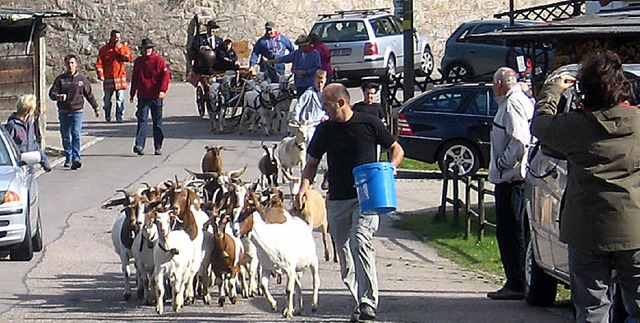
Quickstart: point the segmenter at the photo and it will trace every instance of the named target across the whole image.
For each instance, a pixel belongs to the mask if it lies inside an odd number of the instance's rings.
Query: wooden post
[[[445,217],[446,211],[446,207],[448,191],[448,171],[444,171],[443,174],[443,182],[441,200],[441,204],[436,215],[435,220],[438,221],[443,220]]]
[[[484,194],[485,196],[484,179],[479,177],[478,184],[478,201],[479,217],[478,240],[480,243],[483,239],[484,232],[485,226],[485,211]]]
[[[47,118],[46,117],[46,102],[47,98],[46,79],[46,44],[44,36],[46,27],[41,18],[39,18],[34,21],[36,31],[33,37],[34,50],[33,54],[34,60],[34,77],[35,81],[34,86],[34,90],[37,101],[37,106],[34,120],[37,127],[36,135],[40,146],[45,151],[47,144],[45,139]]]
[[[454,228],[458,228],[459,226],[459,201],[460,203],[459,194],[459,175],[458,173],[459,169],[458,167],[454,167],[453,172],[454,170],[453,177],[453,220],[452,224]]]
[[[469,237],[471,232],[471,221],[472,217],[471,210],[471,187],[473,182],[472,181],[471,177],[464,177],[466,178],[465,183],[466,184],[465,189],[465,211],[467,216],[466,219],[466,228],[464,238],[466,241]]]

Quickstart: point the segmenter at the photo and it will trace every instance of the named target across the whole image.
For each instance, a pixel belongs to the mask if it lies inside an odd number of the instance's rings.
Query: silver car
[[[39,152],[20,153],[15,145],[3,127],[0,128],[0,253],[9,253],[12,260],[28,261],[32,259],[34,251],[39,251],[43,250],[42,228],[39,204],[39,192],[33,165],[41,161]]]
[[[396,75],[404,69],[404,48],[402,28],[402,21],[385,9],[377,9],[375,10],[363,10],[341,11],[331,14],[324,14],[312,27],[311,32],[319,36],[332,53],[331,61],[336,77],[356,80],[368,76]],[[434,68],[434,60],[427,38],[418,35],[414,30],[413,36],[414,42],[414,68],[420,75],[429,76]]]
[[[559,228],[561,200],[567,183],[567,163],[562,156],[547,148],[536,144],[530,151],[528,172],[525,182],[525,206],[523,219],[528,219],[524,226],[525,243],[526,247],[525,260],[525,291],[527,304],[538,306],[552,306],[556,298],[557,284],[561,283],[568,286],[570,282],[567,245],[559,240]],[[576,94],[574,88],[570,88],[563,93],[558,109],[558,113],[564,113],[575,109],[574,100]],[[561,67],[554,71],[546,80],[553,79],[562,74],[576,75],[580,66],[575,64]],[[624,70],[640,77],[640,64],[624,64]]]

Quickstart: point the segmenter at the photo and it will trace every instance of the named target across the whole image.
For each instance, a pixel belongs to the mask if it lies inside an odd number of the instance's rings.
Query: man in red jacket
[[[155,45],[150,39],[144,38],[140,47],[142,50],[142,55],[135,59],[132,74],[130,96],[130,102],[134,102],[134,96],[138,97],[137,109],[136,113],[137,121],[137,129],[135,143],[133,148],[133,152],[143,156],[147,133],[148,116],[150,111],[153,124],[154,154],[161,155],[164,136],[162,129],[162,117],[163,101],[170,82],[170,74],[164,59],[154,52]]]
[[[129,62],[133,60],[132,52],[128,46],[121,41],[121,33],[117,30],[111,30],[109,41],[100,49],[95,67],[98,75],[98,79],[103,80],[104,100],[105,121],[110,122],[111,118],[112,97],[115,92],[116,96],[116,110],[115,112],[116,122],[122,122],[124,113],[124,104],[127,85],[125,62]]]

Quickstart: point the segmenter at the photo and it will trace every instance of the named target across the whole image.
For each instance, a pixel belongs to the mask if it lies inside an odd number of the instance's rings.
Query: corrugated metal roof
[[[45,10],[23,9],[4,8],[0,8],[0,21],[5,20],[14,21],[27,20],[31,20],[35,18],[42,18],[65,17],[74,16],[73,14],[65,10]]]

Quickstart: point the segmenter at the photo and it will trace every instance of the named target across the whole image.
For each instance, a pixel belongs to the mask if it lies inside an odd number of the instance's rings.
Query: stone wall
[[[157,51],[166,58],[174,79],[181,80],[185,78],[187,29],[192,18],[198,13],[203,23],[213,18],[222,26],[221,34],[237,40],[246,40],[251,43],[263,33],[264,22],[273,19],[279,26],[280,31],[294,39],[300,34],[308,32],[318,14],[341,10],[388,7],[393,8],[393,0],[127,0],[21,0],[11,1],[3,0],[1,6],[16,8],[47,9],[64,9],[76,14],[75,18],[56,18],[47,20],[47,74],[49,82],[64,69],[62,58],[69,52],[80,54],[83,68],[89,76],[95,77],[93,65],[99,48],[108,40],[110,30],[117,29],[122,32],[123,40],[129,43],[135,53],[142,38],[149,37],[157,43]],[[496,13],[508,10],[509,0],[471,0],[467,1],[435,0],[414,0],[414,24],[418,31],[430,39],[437,65],[442,57],[444,43],[453,30],[464,21],[479,19],[490,19]],[[557,0],[516,0],[517,9],[554,2]]]

